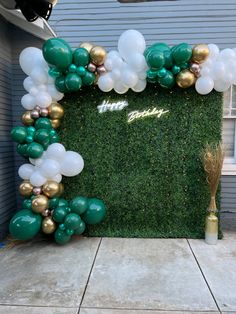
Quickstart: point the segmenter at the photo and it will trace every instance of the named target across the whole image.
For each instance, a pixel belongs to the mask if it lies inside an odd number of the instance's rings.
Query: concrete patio
[[[45,240],[39,239],[30,243],[17,245],[11,248],[0,248],[0,313],[59,314],[114,314],[193,313],[236,313],[236,235],[229,224],[227,228],[224,239],[215,246],[206,245],[203,240],[175,239],[133,239],[111,238],[77,238],[67,245],[62,247]]]

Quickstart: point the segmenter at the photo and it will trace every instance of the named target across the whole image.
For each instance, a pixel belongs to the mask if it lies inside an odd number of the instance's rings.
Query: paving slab
[[[190,244],[197,259],[209,285],[212,292],[216,299],[221,311],[234,311],[236,314],[236,233],[229,233],[231,234],[226,234],[224,239],[218,241],[217,245],[208,245],[202,240],[189,240]]]
[[[183,311],[168,311],[148,310],[132,310],[112,309],[97,309],[81,308],[79,314],[216,314],[220,313],[215,311],[205,312],[207,311],[202,312],[198,312],[194,311],[195,312]],[[231,314],[233,313],[229,313],[227,314]]]
[[[184,239],[138,239],[104,238],[102,241],[91,276],[87,288],[82,306],[86,308],[135,309],[188,311],[192,310],[199,311],[217,311],[217,307],[203,278],[186,240]]]
[[[60,246],[48,241],[40,240],[15,246],[14,248],[0,251],[0,305],[15,305],[69,307],[79,307],[81,300],[100,240],[99,238],[85,238],[81,237],[74,240],[64,246]]]
[[[0,314],[8,314],[6,313],[13,314],[76,314],[78,313],[78,309],[74,308],[65,308],[39,307],[35,307],[17,306],[0,306]]]

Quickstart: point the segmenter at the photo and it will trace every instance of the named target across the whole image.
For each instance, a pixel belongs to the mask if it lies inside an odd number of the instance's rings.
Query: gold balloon
[[[195,75],[190,71],[186,69],[184,70],[183,70],[177,75],[176,80],[178,86],[182,88],[188,88],[192,86],[195,83],[196,79]]]
[[[31,195],[33,192],[33,188],[34,188],[30,182],[25,180],[25,181],[22,182],[19,187],[19,191],[22,196],[26,196],[27,197],[31,196]]]
[[[58,195],[58,194],[60,190],[60,184],[54,181],[48,181],[43,185],[42,189],[43,193],[48,197],[51,198],[57,195]]]
[[[43,219],[42,226],[41,225],[42,229],[42,230],[45,234],[49,234],[53,233],[56,229],[56,224],[53,220],[52,217],[47,217]]]
[[[79,47],[84,48],[90,53],[91,49],[93,48],[93,44],[88,42],[84,42],[79,45],[81,46]]]
[[[207,58],[209,54],[209,50],[208,45],[204,44],[198,44],[193,47],[192,54],[192,60],[195,62],[200,63],[204,62]]]
[[[64,185],[61,183],[59,183],[59,191],[58,196],[61,196],[64,192]]]
[[[34,120],[31,116],[31,111],[26,111],[22,116],[22,120],[23,124],[29,126],[34,124]]]
[[[42,213],[48,208],[49,202],[48,198],[44,195],[38,195],[34,197],[32,201],[32,210],[37,213]]]
[[[54,119],[60,119],[62,118],[64,114],[64,110],[62,105],[58,103],[52,103],[48,108],[49,118]]]
[[[103,47],[99,46],[96,46],[92,48],[90,52],[90,56],[91,60],[95,65],[99,66],[103,64],[105,60],[106,56],[106,51]]]
[[[57,129],[59,127],[61,123],[60,119],[50,119],[52,127],[55,129]]]

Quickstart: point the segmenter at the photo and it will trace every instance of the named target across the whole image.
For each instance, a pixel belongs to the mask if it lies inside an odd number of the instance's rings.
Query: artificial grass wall
[[[61,137],[66,149],[78,151],[83,157],[85,162],[85,168],[79,176],[65,179],[65,197],[71,198],[79,194],[90,197],[100,198],[105,202],[107,209],[106,219],[99,225],[91,226],[87,233],[92,236],[151,237],[202,237],[204,233],[204,220],[209,201],[209,192],[199,155],[206,142],[218,142],[221,138],[222,108],[222,94],[214,92],[202,97],[192,89],[184,90],[180,89],[166,90],[150,85],[141,93],[135,93],[131,91],[124,95],[119,95],[113,92],[107,94],[102,92],[96,87],[90,87],[72,95],[66,96],[61,103],[65,106],[65,115],[61,130]],[[132,111],[137,110],[141,111],[153,107],[170,111],[159,119],[155,117],[147,117],[127,124],[127,114]],[[101,104],[104,99],[110,102],[127,100],[129,105],[121,111],[98,113],[97,106]]]

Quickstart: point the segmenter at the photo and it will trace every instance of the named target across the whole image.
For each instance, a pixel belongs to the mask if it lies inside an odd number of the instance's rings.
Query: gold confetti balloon
[[[60,119],[50,119],[51,124],[54,129],[56,129],[60,126],[61,122]]]
[[[177,85],[182,88],[188,88],[195,84],[196,79],[195,74],[190,71],[186,69],[187,70],[183,70],[177,75],[176,80]]]
[[[41,225],[42,229],[42,230],[45,234],[49,234],[53,233],[56,229],[56,224],[53,220],[52,217],[47,217],[43,219],[42,226]]]
[[[79,47],[84,48],[90,53],[91,49],[93,48],[93,44],[89,42],[84,42],[79,45],[81,46]]]
[[[26,111],[22,116],[22,123],[27,126],[30,126],[34,124],[34,120],[31,116],[31,111]]]
[[[53,197],[58,195],[60,190],[60,184],[54,181],[48,181],[43,185],[42,190],[45,195],[50,198],[54,198]]]
[[[34,188],[30,182],[25,180],[25,181],[22,182],[19,187],[19,191],[21,195],[27,197],[31,196],[31,195],[33,192],[33,188]]]
[[[96,46],[92,48],[90,52],[90,56],[91,60],[95,65],[99,66],[103,64],[106,58],[106,51],[103,47],[99,46]]]
[[[205,61],[209,55],[209,50],[208,45],[204,44],[198,44],[193,47],[192,54],[192,61],[196,62],[197,63],[201,63]]]
[[[44,195],[38,195],[34,197],[32,201],[32,210],[37,213],[42,213],[48,208],[49,202],[48,198]]]
[[[62,118],[64,114],[64,110],[62,105],[58,103],[52,103],[48,108],[49,118],[54,119],[60,119]]]

